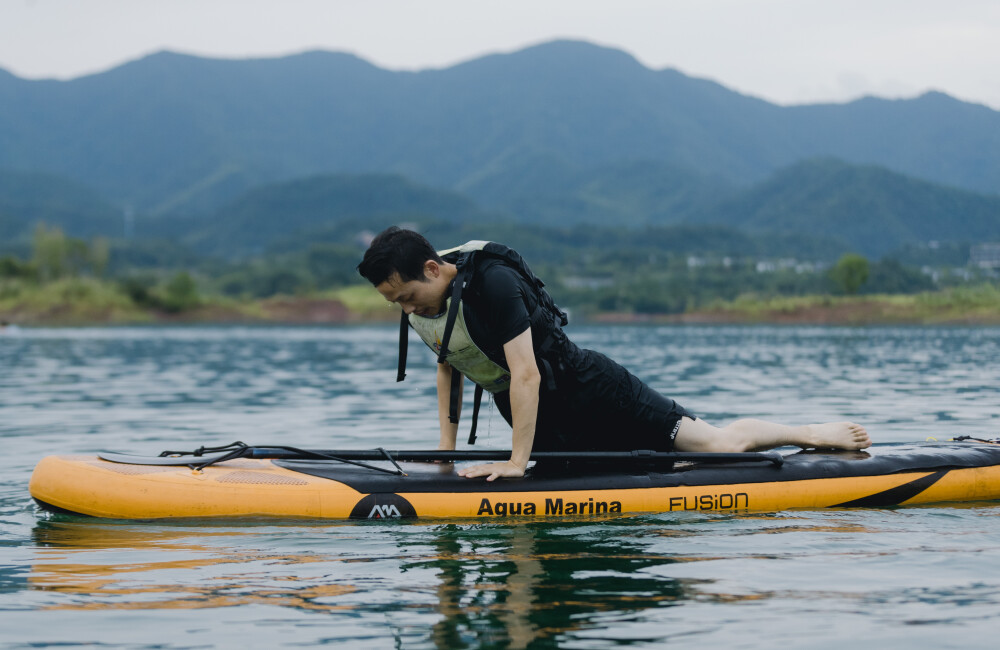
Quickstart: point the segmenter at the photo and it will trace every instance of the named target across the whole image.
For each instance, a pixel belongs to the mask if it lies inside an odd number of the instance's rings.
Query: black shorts
[[[533,449],[538,451],[579,450],[629,451],[640,449],[671,452],[682,417],[697,419],[676,402],[652,389],[614,361],[600,353],[585,350],[583,355],[570,368],[562,368],[557,374],[555,391],[541,391]],[[497,395],[498,409],[510,423],[509,396]]]

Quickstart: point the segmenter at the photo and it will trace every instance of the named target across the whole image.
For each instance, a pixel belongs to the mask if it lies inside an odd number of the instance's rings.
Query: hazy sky
[[[507,52],[556,38],[576,38],[623,49],[651,68],[673,67],[689,75],[713,79],[735,90],[785,104],[849,100],[865,94],[909,98],[932,88],[1000,110],[1000,0],[311,0],[0,0],[0,67],[24,78],[69,78],[99,71],[162,49],[202,55],[234,58],[288,54],[310,49],[349,51],[387,69],[417,69],[443,67],[487,53]]]

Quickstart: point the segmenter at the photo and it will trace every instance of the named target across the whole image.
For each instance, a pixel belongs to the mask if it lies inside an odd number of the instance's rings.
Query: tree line
[[[32,238],[30,259],[23,260],[14,255],[0,256],[0,280],[5,278],[33,285],[42,285],[60,280],[84,277],[105,281],[111,256],[111,241],[103,236],[88,240],[68,236],[59,228],[40,223],[36,227]],[[138,306],[174,313],[185,311],[199,305],[201,301],[195,280],[187,270],[179,270],[162,277],[127,275],[109,280]]]
[[[523,247],[515,243],[561,305],[583,312],[678,313],[750,295],[764,298],[788,296],[919,293],[944,286],[983,279],[968,275],[935,277],[891,258],[872,261],[857,253],[845,253],[833,264],[764,264],[759,259],[701,250],[698,255],[688,254],[663,234],[651,233],[644,245],[631,237],[625,242],[603,245],[591,235],[541,232],[521,232]],[[148,249],[158,246],[153,242],[114,242],[102,237],[86,240],[68,236],[58,228],[39,225],[35,228],[28,260],[11,255],[0,258],[0,280],[18,281],[25,286],[39,286],[65,278],[90,277],[113,287],[139,307],[171,313],[185,312],[214,299],[256,300],[281,295],[312,295],[360,283],[354,268],[363,251],[363,242],[321,241],[240,260],[199,259],[150,257],[148,265],[139,264]],[[496,232],[500,241],[518,240],[517,232]],[[433,232],[432,242],[443,238],[445,233]],[[463,231],[447,233],[461,238]]]

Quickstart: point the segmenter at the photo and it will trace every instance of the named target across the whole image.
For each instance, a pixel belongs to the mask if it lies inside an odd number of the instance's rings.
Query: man
[[[860,450],[872,444],[864,427],[847,421],[794,427],[743,418],[719,429],[699,419],[672,400],[659,394],[601,353],[576,347],[562,332],[563,316],[518,254],[501,245],[475,241],[441,256],[419,233],[392,227],[375,237],[357,269],[386,300],[400,305],[410,324],[427,344],[440,353],[437,376],[441,450],[456,448],[458,411],[454,395],[460,394],[460,371],[493,395],[498,409],[513,429],[510,461],[465,467],[459,473],[466,477],[521,477],[524,473],[532,450],[620,450],[649,449],[662,451],[737,452],[789,445]]]

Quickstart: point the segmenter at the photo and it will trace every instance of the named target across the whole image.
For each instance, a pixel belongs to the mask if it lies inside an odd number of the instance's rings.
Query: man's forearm
[[[439,449],[446,450],[455,450],[457,439],[458,423],[450,423],[450,401],[452,372],[457,372],[448,363],[438,364],[436,380],[439,412],[440,436]],[[459,416],[461,412],[461,401],[459,401],[458,408]],[[464,377],[460,380],[465,382]]]
[[[526,377],[516,378],[511,382],[510,395],[513,425],[511,462],[523,470],[527,467],[533,445],[538,409],[540,380],[536,374]]]
[[[468,478],[486,476],[488,482],[503,477],[517,478],[523,476],[530,456],[534,440],[539,400],[540,375],[538,371],[531,340],[531,332],[530,328],[504,344],[504,352],[512,378],[509,392],[513,428],[511,457],[509,461],[460,468],[457,474]]]

